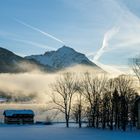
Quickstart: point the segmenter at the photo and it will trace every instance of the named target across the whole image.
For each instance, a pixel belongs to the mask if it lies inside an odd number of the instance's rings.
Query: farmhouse
[[[33,124],[34,122],[34,112],[31,110],[5,110],[3,114],[4,116],[4,123],[7,124]]]

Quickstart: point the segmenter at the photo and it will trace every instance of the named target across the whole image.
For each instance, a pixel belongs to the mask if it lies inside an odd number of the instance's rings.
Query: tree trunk
[[[79,127],[80,129],[82,125],[81,118],[81,112],[82,108],[80,103],[79,108],[79,114],[78,112],[79,116]]]
[[[69,117],[66,113],[65,115],[66,125],[67,128],[69,128]]]

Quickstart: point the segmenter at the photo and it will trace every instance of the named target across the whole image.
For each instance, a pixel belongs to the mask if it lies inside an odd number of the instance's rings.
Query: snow
[[[85,55],[77,52],[73,49],[69,47],[63,46],[63,47],[58,49],[57,51],[53,51],[47,52],[43,55],[34,55],[28,56],[25,58],[30,59],[34,59],[40,63],[44,65],[47,65],[51,67],[57,68],[61,68],[69,66],[76,64],[82,64],[80,63],[85,62],[89,64],[93,64]]]
[[[81,129],[77,128],[66,128],[61,126],[51,125],[0,125],[0,139],[3,140],[57,140],[55,139],[60,140],[139,140],[140,138],[140,131],[129,131],[125,132],[119,131],[114,131],[98,129],[82,128]]]
[[[4,113],[6,116],[13,116],[15,114],[23,114],[34,115],[34,112],[31,110],[5,110]]]
[[[0,103],[3,103],[7,101],[7,99],[5,98],[0,98]]]

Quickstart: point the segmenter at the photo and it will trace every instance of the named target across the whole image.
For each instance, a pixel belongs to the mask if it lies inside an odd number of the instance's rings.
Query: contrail
[[[34,42],[29,40],[15,39],[11,39],[11,40],[24,43],[32,45],[40,48],[52,50],[56,50],[56,48],[50,47],[46,45]]]
[[[37,28],[26,23],[20,20],[16,19],[15,19],[17,22],[27,27],[39,32],[44,35],[53,39],[63,44],[64,46],[65,43],[61,40],[48,33],[45,32]]]
[[[102,55],[105,51],[105,48],[107,48],[109,44],[110,39],[112,39],[112,38],[119,30],[119,28],[117,27],[113,27],[113,28],[109,30],[105,33],[103,41],[102,46],[95,55],[93,59],[93,61],[98,61],[98,60]]]

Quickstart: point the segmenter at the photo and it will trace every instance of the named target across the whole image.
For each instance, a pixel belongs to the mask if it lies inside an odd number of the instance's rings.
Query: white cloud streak
[[[16,19],[14,20],[21,24],[25,26],[38,32],[56,41],[63,44],[64,45],[65,44],[64,41],[61,40],[48,33],[41,30],[40,29],[30,25],[18,19]]]
[[[105,33],[102,45],[102,47],[98,50],[93,59],[93,61],[98,61],[101,56],[102,56],[105,51],[106,47],[107,48],[109,44],[109,42],[113,37],[117,32],[118,34],[119,28],[117,27],[113,27],[113,28],[109,30]]]

